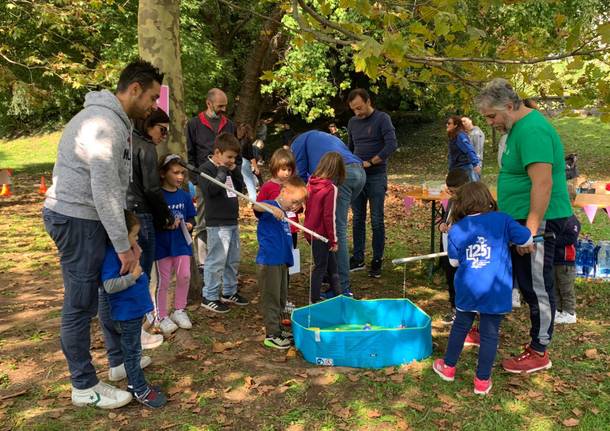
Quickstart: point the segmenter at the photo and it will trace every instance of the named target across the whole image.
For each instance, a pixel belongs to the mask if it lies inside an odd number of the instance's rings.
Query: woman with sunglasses
[[[155,255],[155,227],[169,229],[176,229],[175,223],[162,192],[157,165],[158,159],[156,147],[167,138],[170,118],[162,109],[157,109],[145,120],[136,124],[132,136],[133,153],[131,158],[132,162],[132,180],[129,186],[127,196],[127,208],[136,214],[140,221],[140,230],[138,238],[138,243],[142,250],[140,264],[144,272],[150,277]],[[142,329],[142,349],[149,349],[157,347],[163,342],[163,336],[150,334]],[[153,321],[152,316],[148,316],[149,322]]]

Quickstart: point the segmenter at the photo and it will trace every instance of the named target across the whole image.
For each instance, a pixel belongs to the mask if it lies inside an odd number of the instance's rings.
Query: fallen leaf
[[[212,330],[219,333],[226,333],[227,331],[224,325],[220,322],[214,322],[209,325]]]
[[[249,376],[246,376],[244,379],[245,385],[247,389],[248,389],[252,388],[255,384],[255,382],[253,378]]]
[[[297,357],[297,351],[294,347],[290,347],[286,354],[286,358],[288,359],[292,359]]]
[[[406,402],[407,406],[408,406],[419,412],[423,412],[425,410],[425,406],[422,405],[410,400],[407,400]]]
[[[384,369],[384,372],[386,376],[390,376],[396,373],[396,370],[392,367]]]
[[[455,400],[449,396],[444,394],[438,394],[437,397],[441,402],[449,406],[454,406],[455,404]]]
[[[591,349],[587,349],[585,352],[585,357],[589,359],[597,359],[598,357],[598,353],[597,349],[593,348]]]
[[[590,410],[594,415],[598,415],[600,412],[600,410],[596,408],[591,408]]]
[[[286,429],[286,431],[304,431],[304,429],[305,429],[303,424],[290,424]]]
[[[562,422],[564,426],[569,427],[574,427],[578,426],[580,421],[578,419],[574,418],[568,418],[570,419],[566,419]]]
[[[579,417],[583,415],[582,411],[577,408],[573,408],[575,409],[572,409],[572,413],[576,416]]]
[[[117,418],[118,414],[114,413],[115,412],[111,412],[108,414],[108,418],[110,419],[114,419]]]
[[[352,382],[355,382],[359,381],[360,377],[358,375],[354,374],[347,374],[347,378]]]
[[[140,415],[145,418],[150,416],[151,415],[151,411],[149,410],[143,409],[140,411]]]
[[[400,374],[395,374],[391,376],[390,379],[391,380],[396,383],[402,383],[404,378],[404,376]]]
[[[381,413],[377,410],[369,410],[367,413],[367,417],[372,418],[377,418],[381,417]]]

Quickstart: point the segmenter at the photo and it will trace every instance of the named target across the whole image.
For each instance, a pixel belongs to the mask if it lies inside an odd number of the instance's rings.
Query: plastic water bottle
[[[363,330],[367,331],[372,329],[372,325],[369,323],[368,323],[363,326]]]
[[[586,278],[595,276],[595,265],[596,261],[595,246],[594,242],[588,238],[586,238],[577,242],[576,253],[576,266],[577,276]]]
[[[606,278],[610,278],[610,241],[600,241],[597,248],[597,263],[595,275],[597,277]]]

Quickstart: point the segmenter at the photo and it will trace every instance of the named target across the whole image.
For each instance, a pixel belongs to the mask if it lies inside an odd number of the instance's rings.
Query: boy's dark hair
[[[452,170],[447,174],[445,183],[447,187],[455,188],[460,187],[466,183],[470,182],[470,178],[467,172],[463,169],[456,168]]]
[[[315,171],[312,175],[319,178],[326,178],[332,180],[337,186],[344,182],[346,174],[345,167],[342,156],[336,152],[327,152],[322,158],[318,164]]]
[[[236,137],[232,134],[224,132],[218,135],[214,143],[214,148],[213,146],[214,151],[217,150],[221,153],[228,151],[233,151],[237,154],[240,154],[241,148],[240,144]]]
[[[361,97],[363,101],[363,102],[367,103],[370,99],[370,95],[365,89],[361,88],[357,88],[352,90],[351,90],[349,94],[348,93],[347,102],[348,104],[352,102],[356,97]]]
[[[158,168],[160,175],[166,173],[172,166],[177,165],[184,166],[184,162],[180,156],[176,154],[168,153],[159,157]]]
[[[290,168],[294,175],[296,171],[296,164],[294,156],[292,152],[283,148],[280,148],[274,152],[270,160],[269,167],[272,177],[275,177],[280,169],[285,168]]]
[[[125,67],[121,73],[117,86],[116,92],[121,93],[126,91],[130,85],[136,82],[139,83],[143,90],[144,91],[151,87],[154,81],[158,82],[161,86],[164,76],[158,69],[149,62],[141,59],[139,59],[132,62]]]
[[[124,213],[126,225],[128,233],[132,232],[132,229],[136,226],[140,226],[140,222],[138,217],[132,212],[124,209]]]
[[[451,222],[456,222],[469,215],[480,213],[484,213],[498,210],[497,204],[486,185],[480,182],[470,182],[465,184],[458,188],[454,199],[454,203],[451,214]]]

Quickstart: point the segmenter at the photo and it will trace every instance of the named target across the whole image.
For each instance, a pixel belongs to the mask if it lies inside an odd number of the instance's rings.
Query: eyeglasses
[[[160,132],[162,136],[167,136],[168,134],[168,128],[164,126],[158,124]]]

